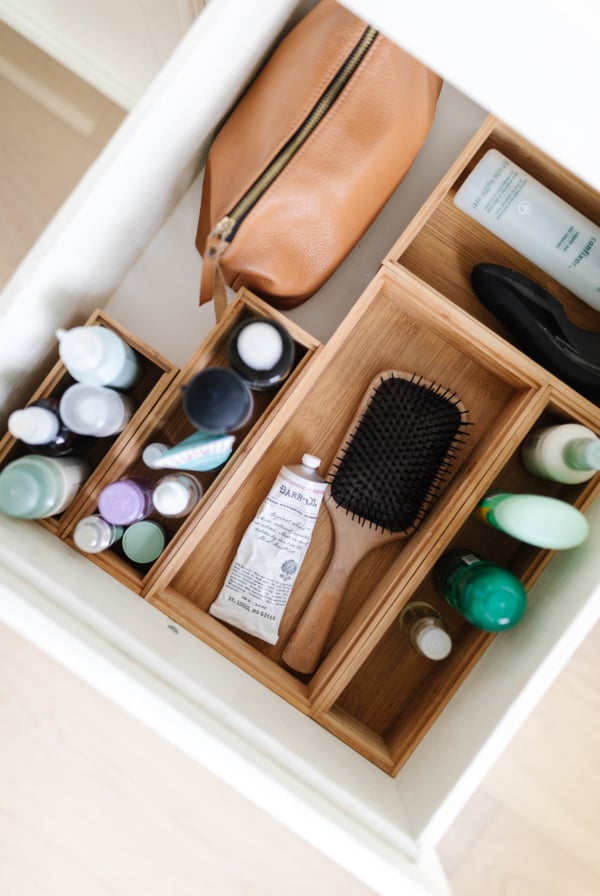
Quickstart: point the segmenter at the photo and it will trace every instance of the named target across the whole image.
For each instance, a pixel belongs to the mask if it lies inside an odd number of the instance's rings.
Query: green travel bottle
[[[454,549],[445,553],[434,566],[432,573],[433,581],[435,586],[451,606],[473,625],[487,631],[500,631],[511,627],[519,621],[525,612],[527,598],[525,589],[519,579],[508,570],[490,561],[485,560],[465,549]]]
[[[492,491],[483,496],[474,513],[480,520],[490,526],[526,543],[546,549],[568,549],[577,546],[587,538],[589,531],[589,525],[584,515],[576,508],[563,500],[536,494],[516,494]]]

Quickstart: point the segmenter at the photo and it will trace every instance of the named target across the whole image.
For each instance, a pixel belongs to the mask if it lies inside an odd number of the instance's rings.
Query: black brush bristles
[[[407,377],[392,372],[381,376],[361,417],[337,460],[331,479],[331,492],[333,500],[365,525],[374,526],[393,533],[410,533],[416,530],[439,493],[440,485],[447,477],[458,449],[464,441],[467,431],[466,413],[455,393],[435,383],[430,383],[415,375]]]

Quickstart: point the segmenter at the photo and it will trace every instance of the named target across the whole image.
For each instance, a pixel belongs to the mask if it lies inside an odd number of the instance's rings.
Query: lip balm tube
[[[281,384],[291,372],[295,356],[295,344],[288,331],[280,323],[264,317],[257,316],[241,322],[233,329],[228,341],[228,359],[231,366],[248,384],[253,390],[268,390]]]
[[[63,394],[60,401],[59,412],[66,426],[76,433],[99,437],[106,437],[118,434],[125,428],[135,409],[133,401],[128,397],[108,387],[93,386],[77,383],[68,388]]]
[[[30,454],[12,461],[0,473],[0,512],[8,516],[24,519],[38,519],[53,516],[63,511],[73,500],[90,471],[89,465],[79,458],[71,457],[52,458],[34,454]]]
[[[98,497],[98,505],[99,513],[106,521],[116,525],[130,525],[149,516],[153,511],[152,495],[153,485],[152,481],[136,478],[123,478],[110,483],[103,488]]]
[[[137,380],[141,372],[140,358],[131,347],[116,333],[104,326],[89,326],[75,327],[69,330],[59,329],[55,333],[59,341],[59,354],[63,363],[73,378],[84,384],[98,386],[109,386],[122,389],[130,387]]]
[[[121,538],[124,530],[122,526],[116,526],[103,519],[100,515],[94,514],[83,518],[78,522],[73,532],[73,539],[77,548],[86,553],[94,554],[104,551]]]
[[[251,418],[254,404],[252,394],[246,382],[233,370],[223,367],[211,367],[197,373],[183,389],[183,406],[186,416],[197,429],[205,433],[221,434],[237,430],[246,424]]]
[[[165,529],[157,522],[150,520],[142,520],[131,525],[125,530],[122,540],[123,551],[127,557],[135,563],[144,564],[150,563],[157,559],[163,551],[166,541]]]

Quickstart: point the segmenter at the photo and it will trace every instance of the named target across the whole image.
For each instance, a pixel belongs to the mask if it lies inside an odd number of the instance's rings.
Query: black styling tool
[[[471,282],[478,299],[511,331],[520,348],[534,360],[595,403],[600,403],[600,334],[577,327],[568,318],[561,303],[539,285],[514,270],[495,264],[478,264],[472,269]]]
[[[405,538],[415,531],[438,496],[441,485],[448,475],[458,449],[464,442],[468,426],[465,409],[455,393],[416,375],[400,371],[384,371],[372,381],[339,448],[339,455],[330,468],[324,500],[332,520],[334,532],[334,551],[325,575],[304,611],[284,650],[283,661],[291,669],[306,674],[313,672],[319,660],[350,576],[360,560],[373,549],[390,541]]]

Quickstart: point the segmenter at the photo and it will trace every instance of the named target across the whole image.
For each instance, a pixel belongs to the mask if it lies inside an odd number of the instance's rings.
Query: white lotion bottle
[[[587,481],[600,469],[600,440],[593,431],[583,425],[572,423],[565,423],[533,430],[524,441],[521,447],[521,457],[524,465],[533,475],[567,484],[575,484]]]
[[[600,228],[498,151],[491,148],[481,159],[456,193],[454,200],[456,206],[543,270],[593,308],[600,311]]]
[[[119,389],[126,389],[136,381],[141,372],[141,366],[139,358],[131,347],[119,336],[111,330],[102,326],[82,326],[68,330],[58,329],[56,335],[59,342],[59,355],[65,366],[74,379],[87,385],[98,386],[108,386]]]

